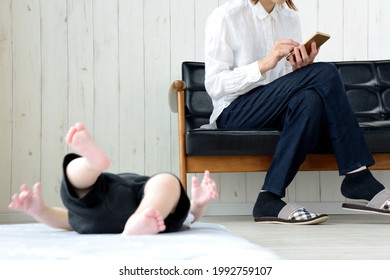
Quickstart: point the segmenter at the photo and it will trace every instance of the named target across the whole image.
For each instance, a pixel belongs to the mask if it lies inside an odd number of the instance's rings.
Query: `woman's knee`
[[[341,81],[339,73],[337,69],[333,64],[325,62],[319,62],[311,64],[313,73],[324,82],[328,80],[336,79],[337,81]]]
[[[336,67],[332,64],[327,62],[317,62],[310,65],[316,68],[314,69],[317,69],[321,71],[332,73],[333,72],[338,72]]]

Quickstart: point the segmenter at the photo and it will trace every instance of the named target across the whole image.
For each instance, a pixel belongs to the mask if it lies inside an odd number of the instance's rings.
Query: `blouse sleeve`
[[[253,63],[234,68],[234,56],[228,23],[222,14],[214,13],[208,19],[206,23],[205,34],[205,62],[206,66],[205,83],[206,89],[212,99],[218,99],[227,95],[231,95],[244,90],[260,80],[263,79],[258,66],[258,61],[254,61]]]

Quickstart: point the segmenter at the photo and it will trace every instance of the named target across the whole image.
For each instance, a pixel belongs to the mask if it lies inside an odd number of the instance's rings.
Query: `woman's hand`
[[[261,74],[263,74],[269,70],[273,69],[277,64],[280,60],[284,58],[295,49],[297,49],[301,46],[296,42],[292,40],[279,40],[281,41],[276,41],[270,52],[268,53],[266,57],[258,62]]]
[[[288,59],[292,66],[294,70],[304,67],[312,63],[317,55],[318,54],[318,50],[315,42],[313,42],[312,41],[310,54],[308,54],[304,45],[298,45],[300,46],[294,48],[293,50],[293,54],[288,57]]]

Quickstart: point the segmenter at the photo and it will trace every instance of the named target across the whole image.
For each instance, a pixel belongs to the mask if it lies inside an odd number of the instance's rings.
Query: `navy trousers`
[[[277,144],[272,163],[267,173],[264,184],[263,189],[284,197],[286,188],[294,178],[306,156],[318,143],[321,137],[329,137],[338,165],[340,175],[343,175],[362,166],[369,166],[375,164],[354,114],[350,107],[341,79],[337,70],[334,66],[328,63],[314,63],[282,77],[264,86],[258,87],[239,97],[226,108],[216,121],[219,128],[239,129],[239,128],[252,129],[277,128],[281,130],[281,134]]]

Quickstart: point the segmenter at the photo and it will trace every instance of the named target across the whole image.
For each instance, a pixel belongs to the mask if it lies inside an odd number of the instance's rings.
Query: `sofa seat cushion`
[[[273,155],[280,133],[280,131],[274,130],[224,130],[194,129],[187,132],[186,139],[186,151],[188,156],[210,156],[233,155]],[[376,153],[390,153],[390,121],[374,121],[376,122],[361,123],[362,130],[371,152]],[[328,139],[321,139],[321,143],[310,153],[332,153],[332,149]]]
[[[187,152],[188,155],[204,156],[223,155],[250,155],[265,154],[269,155],[273,154],[280,132],[275,130],[270,131],[266,130],[256,131],[258,130],[245,130],[247,131],[233,130],[195,129],[188,132],[186,140]]]
[[[390,153],[390,121],[374,121],[376,122],[363,123],[359,123],[363,131],[364,136],[368,144],[369,148],[372,153]]]
[[[381,121],[377,121],[361,122],[359,123],[360,127],[365,128],[382,128],[387,129],[385,128],[390,128],[390,120],[383,120]]]

